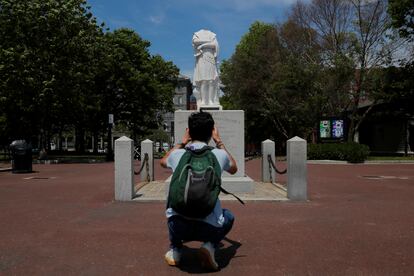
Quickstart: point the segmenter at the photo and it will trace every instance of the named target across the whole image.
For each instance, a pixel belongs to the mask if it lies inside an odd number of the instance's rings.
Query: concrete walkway
[[[217,252],[217,259],[223,275],[412,275],[414,271],[414,164],[351,164],[309,164],[309,202],[293,202],[249,201],[245,206],[233,201],[223,201],[223,207],[231,209],[237,218],[233,229]],[[98,164],[74,164],[34,165],[35,173],[25,174],[0,173],[0,275],[186,275],[190,273],[204,273],[194,253],[201,244],[194,242],[186,244],[182,265],[178,268],[166,266],[163,256],[168,247],[168,238],[164,214],[165,202],[114,202],[113,163]],[[246,173],[256,181],[260,180],[260,161],[252,160],[246,164]],[[165,180],[171,173],[158,167],[156,180]],[[286,179],[282,176],[277,178],[278,183],[284,184]],[[283,168],[283,163],[277,165]]]
[[[254,187],[254,191],[250,193],[237,193],[237,196],[244,201],[283,201],[287,200],[287,194],[285,189],[281,185],[277,185],[269,183],[255,182]],[[134,201],[165,201],[167,193],[167,187],[164,181],[154,181],[154,182],[138,184],[136,188],[136,198],[134,198]],[[219,196],[221,200],[238,200],[231,195],[226,195],[222,193]]]

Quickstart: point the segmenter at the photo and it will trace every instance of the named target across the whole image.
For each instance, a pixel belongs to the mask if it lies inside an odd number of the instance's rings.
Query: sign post
[[[112,145],[112,128],[114,121],[114,115],[112,114],[108,114],[108,130],[107,147],[107,151],[106,160],[109,161],[113,161],[114,159]]]

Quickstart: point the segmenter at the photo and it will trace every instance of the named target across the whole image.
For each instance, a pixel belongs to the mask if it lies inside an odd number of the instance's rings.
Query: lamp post
[[[112,127],[114,122],[114,118],[113,114],[108,114],[108,130],[107,147],[107,153],[106,160],[109,161],[113,161],[114,159],[112,145]]]

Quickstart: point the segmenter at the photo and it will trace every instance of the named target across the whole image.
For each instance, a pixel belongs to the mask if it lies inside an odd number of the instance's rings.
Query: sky
[[[289,7],[295,0],[163,0],[88,0],[88,4],[91,6],[92,12],[97,19],[99,23],[103,22],[112,30],[124,27],[133,29],[144,39],[151,42],[150,52],[154,55],[159,54],[167,61],[171,61],[180,69],[180,73],[191,78],[193,74],[194,64],[193,50],[191,43],[193,33],[201,29],[207,29],[217,34],[217,38],[220,46],[219,62],[231,57],[242,36],[247,33],[250,25],[257,20],[268,23],[282,22],[285,18]]]

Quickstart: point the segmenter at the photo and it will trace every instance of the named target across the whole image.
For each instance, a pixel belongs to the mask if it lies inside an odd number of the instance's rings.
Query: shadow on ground
[[[211,272],[202,267],[199,257],[198,248],[191,248],[187,246],[184,246],[183,249],[181,262],[178,268],[183,271],[190,273],[207,273]],[[226,238],[222,241],[226,241],[227,245],[220,243],[219,247],[216,251],[216,260],[218,264],[220,269],[222,269],[228,266],[233,258],[240,257],[245,257],[243,256],[236,256],[237,250],[242,244],[238,242]]]

